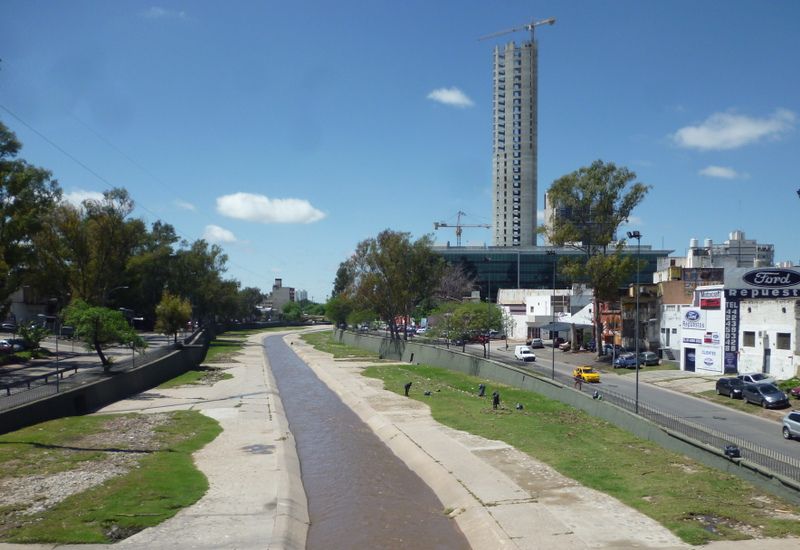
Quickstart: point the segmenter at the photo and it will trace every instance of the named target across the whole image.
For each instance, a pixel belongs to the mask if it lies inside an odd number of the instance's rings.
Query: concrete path
[[[389,447],[430,485],[475,549],[567,549],[690,548],[664,528],[612,498],[582,486],[502,442],[489,440],[442,426],[432,420],[428,406],[384,390],[380,381],[363,377],[360,373],[368,363],[336,360],[309,347],[294,333],[284,337],[300,357],[364,420]],[[209,386],[190,386],[166,390],[153,390],[103,409],[100,413],[142,412],[149,413],[192,408],[218,420],[225,431],[195,455],[197,465],[209,479],[210,491],[199,501],[167,521],[113,545],[76,545],[57,548],[208,549],[304,548],[308,518],[295,446],[260,343],[264,335],[250,337],[244,351],[231,364],[219,364],[235,377]],[[750,541],[714,543],[704,547],[710,550],[763,550],[800,548],[798,539],[761,539]],[[52,549],[54,545],[0,545],[0,549]]]

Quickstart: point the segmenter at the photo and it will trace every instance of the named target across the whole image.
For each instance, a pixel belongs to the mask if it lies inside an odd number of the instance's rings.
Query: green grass
[[[362,349],[346,345],[338,342],[333,339],[333,331],[324,330],[306,333],[301,336],[302,339],[319,350],[333,355],[335,359],[379,359],[378,354]]]
[[[737,477],[704,466],[684,456],[667,451],[658,446],[577,410],[534,393],[428,366],[382,365],[367,367],[364,375],[383,380],[388,390],[401,394],[406,381],[413,381],[411,397],[427,403],[435,420],[448,426],[493,439],[501,440],[552,466],[561,473],[587,486],[610,495],[656,520],[689,544],[702,544],[714,540],[737,540],[751,537],[739,526],[747,526],[764,536],[800,535],[800,521],[774,518],[771,509],[778,508],[800,514],[800,509],[760,491]],[[487,384],[487,395],[495,389],[500,391],[504,408],[498,411],[492,410],[489,398],[477,398],[476,389],[480,382]],[[512,408],[517,401],[525,406],[521,412]],[[422,396],[425,389],[433,392],[431,397]]]
[[[269,327],[271,328],[230,331],[218,334],[215,339],[211,342],[204,362],[221,362],[230,361],[233,356],[242,349],[248,336],[255,334],[270,332],[284,332],[288,330],[294,330],[294,327]]]
[[[178,376],[165,382],[158,386],[159,389],[166,389],[189,385],[213,384],[217,381],[231,379],[233,375],[225,372],[221,369],[213,367],[203,366],[201,365]]]
[[[95,543],[108,543],[164,521],[201,498],[208,488],[207,478],[193,466],[192,453],[214,439],[222,431],[217,422],[195,411],[170,412],[170,421],[156,428],[156,440],[152,446],[155,450],[140,455],[138,466],[125,475],[110,479],[102,485],[68,498],[47,511],[32,515],[13,518],[6,513],[10,510],[0,510],[0,540],[21,543],[43,542],[60,544]],[[73,455],[85,453],[84,460],[95,460],[103,451],[96,449],[83,449],[78,442],[87,435],[102,434],[105,424],[115,417],[111,415],[65,418],[33,426],[0,437],[0,471],[3,477],[26,474],[67,470],[75,466]],[[19,466],[26,463],[35,465],[19,470]],[[41,468],[43,457],[49,466]]]

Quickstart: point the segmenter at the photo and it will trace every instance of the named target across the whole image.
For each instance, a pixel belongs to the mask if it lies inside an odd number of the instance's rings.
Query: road
[[[780,423],[743,412],[691,395],[653,385],[648,380],[654,372],[664,373],[664,371],[647,371],[646,367],[640,371],[639,390],[639,403],[645,404],[674,416],[711,429],[749,441],[755,444],[791,457],[800,456],[800,442],[782,439]],[[535,363],[522,363],[513,357],[513,346],[510,342],[507,352],[503,341],[492,341],[490,349],[490,359],[518,367],[529,368],[543,376],[550,377],[553,370],[552,348],[536,349],[537,359]],[[635,370],[626,370],[602,372],[600,384],[583,384],[582,391],[587,392],[610,390],[634,400],[636,391]],[[555,366],[556,378],[570,384],[572,369],[579,364],[593,364],[594,353],[570,353],[557,350],[555,354]],[[481,356],[483,352],[481,344],[468,344],[465,352]],[[675,372],[680,376],[705,378],[688,372]]]

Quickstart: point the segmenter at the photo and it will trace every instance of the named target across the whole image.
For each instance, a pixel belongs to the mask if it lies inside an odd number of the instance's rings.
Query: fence
[[[49,373],[40,375],[6,385],[2,387],[3,392],[0,396],[0,410],[5,410],[73,389],[79,386],[96,380],[100,366],[82,366],[61,367]],[[175,351],[178,347],[175,344],[159,348],[121,360],[115,361],[109,371],[114,373],[125,372],[149,362],[159,359]],[[64,373],[75,370],[75,375],[64,378]],[[78,373],[79,368],[85,369]]]

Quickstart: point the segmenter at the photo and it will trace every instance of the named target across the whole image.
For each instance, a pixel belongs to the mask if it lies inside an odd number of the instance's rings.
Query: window
[[[789,333],[777,333],[776,338],[776,349],[782,349],[786,350],[791,349],[790,344],[791,337]]]
[[[743,331],[743,347],[755,347],[755,331]]]
[[[672,328],[672,334],[677,334],[677,328]]]

